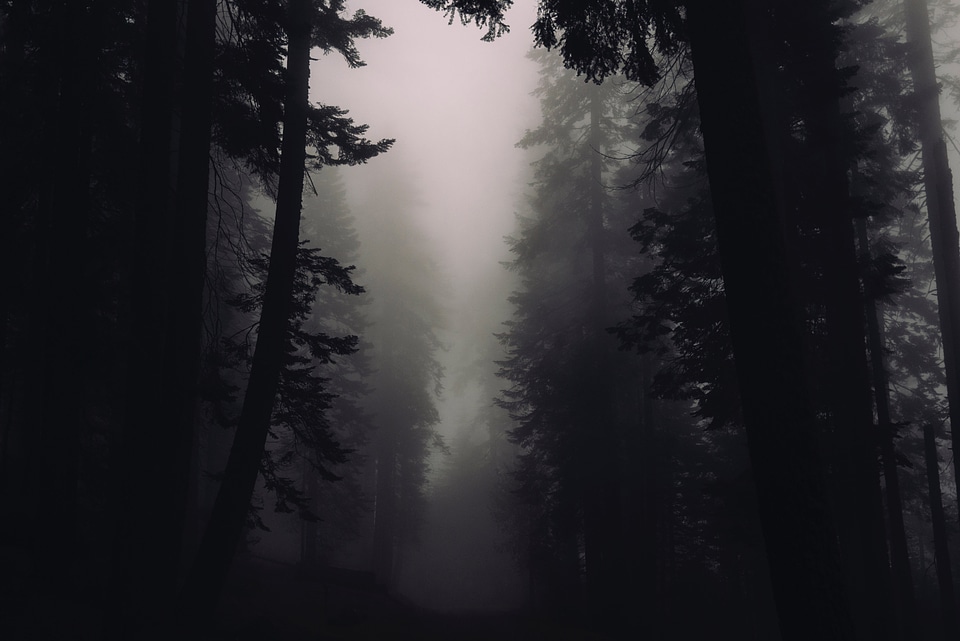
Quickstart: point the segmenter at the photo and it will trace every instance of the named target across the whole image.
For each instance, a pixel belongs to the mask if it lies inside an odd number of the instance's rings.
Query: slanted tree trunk
[[[283,135],[275,220],[270,260],[266,278],[258,336],[240,418],[225,471],[199,551],[189,574],[182,596],[183,613],[187,618],[201,623],[211,616],[220,594],[227,571],[242,536],[272,416],[278,383],[286,353],[285,349],[296,265],[304,177],[311,35],[311,0],[289,0],[287,11],[287,33],[288,37]]]
[[[954,451],[960,452],[960,334],[960,247],[960,234],[958,234],[952,175],[949,165],[946,145],[942,131],[939,92],[933,55],[929,14],[926,0],[904,0],[907,39],[911,48],[908,59],[919,109],[919,127],[922,163],[930,237],[933,257],[951,429],[951,441]],[[960,482],[960,457],[954,456],[954,478]]]
[[[783,641],[850,640],[854,635],[841,571],[834,524],[828,505],[822,465],[816,442],[816,428],[808,390],[800,316],[786,254],[783,224],[783,190],[775,181],[762,104],[770,96],[762,89],[756,62],[767,52],[754,50],[748,21],[762,22],[762,13],[745,0],[720,3],[709,0],[690,0],[686,3],[688,32],[691,47],[730,324],[746,430],[775,599]]]
[[[932,425],[924,425],[923,429],[930,509],[934,538],[936,569],[939,589],[944,640],[953,641],[960,637],[960,627],[958,627],[957,610],[944,514],[939,475],[939,459],[934,431]]]

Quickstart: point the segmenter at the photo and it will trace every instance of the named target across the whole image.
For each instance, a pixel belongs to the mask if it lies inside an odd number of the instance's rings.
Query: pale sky
[[[525,57],[532,43],[529,27],[535,18],[536,0],[519,0],[506,16],[512,32],[492,43],[480,41],[484,31],[474,25],[448,24],[443,15],[413,0],[350,0],[348,10],[363,9],[396,31],[389,39],[358,41],[358,48],[367,66],[351,70],[335,55],[323,57],[312,66],[311,99],[348,109],[356,122],[368,124],[370,138],[397,138],[394,149],[374,163],[401,162],[414,176],[424,207],[420,213],[423,224],[435,238],[438,256],[455,293],[467,294],[477,276],[498,268],[497,261],[506,258],[502,237],[512,232],[513,223],[527,179],[528,160],[522,151],[513,148],[525,131],[538,123],[538,103],[530,94],[536,84],[536,66]],[[363,196],[364,167],[344,171],[351,188],[352,205]]]

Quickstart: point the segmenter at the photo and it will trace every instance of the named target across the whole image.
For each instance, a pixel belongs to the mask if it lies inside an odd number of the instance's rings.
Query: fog
[[[659,2],[507,0],[26,0],[0,3],[0,556],[0,638],[27,641],[491,639],[956,641],[960,635],[960,352],[960,237],[956,226],[959,11],[949,0]]]
[[[472,25],[448,24],[443,16],[423,5],[382,0],[362,3],[362,8],[395,30],[393,35],[382,40],[368,40],[358,43],[366,66],[349,70],[334,56],[324,57],[312,64],[312,97],[316,100],[345,107],[356,121],[370,125],[370,138],[394,138],[398,141],[389,154],[371,163],[396,163],[409,171],[424,203],[415,213],[440,255],[440,267],[452,284],[458,310],[466,307],[473,285],[487,277],[506,254],[502,238],[513,231],[514,216],[527,183],[529,158],[514,146],[526,130],[536,125],[539,104],[531,94],[536,81],[536,65],[526,58],[533,45],[528,27],[535,17],[535,2],[520,1],[508,12],[511,32],[493,42],[481,42],[482,31]],[[344,170],[353,203],[373,187],[364,166]]]
[[[512,32],[492,42],[481,42],[482,33],[473,25],[452,24],[427,7],[384,1],[354,3],[395,30],[387,39],[362,41],[359,49],[367,66],[351,70],[330,55],[312,63],[312,98],[346,107],[357,121],[368,124],[370,138],[396,138],[396,144],[386,156],[343,172],[351,208],[363,217],[370,194],[382,189],[381,176],[401,170],[418,200],[411,213],[423,234],[423,242],[432,248],[443,284],[444,326],[440,334],[444,348],[439,357],[445,372],[442,392],[438,400],[439,431],[450,451],[432,454],[428,510],[421,545],[402,584],[402,591],[420,605],[445,609],[506,609],[522,603],[522,588],[492,515],[492,485],[452,488],[465,496],[443,499],[450,483],[481,484],[486,478],[455,477],[450,470],[483,449],[489,430],[482,418],[496,391],[480,379],[492,373],[490,341],[511,313],[506,301],[512,282],[501,264],[509,256],[503,239],[515,231],[515,217],[530,179],[530,154],[514,147],[526,130],[536,125],[538,105],[531,92],[536,80],[536,66],[528,57],[533,42],[527,26],[534,20],[535,2],[520,2],[508,14]]]

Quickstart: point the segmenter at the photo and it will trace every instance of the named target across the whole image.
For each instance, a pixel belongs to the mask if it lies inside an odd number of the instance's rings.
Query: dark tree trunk
[[[81,436],[86,426],[86,403],[85,386],[89,357],[91,270],[87,247],[90,200],[89,189],[90,174],[89,87],[98,43],[93,41],[95,30],[85,3],[63,0],[52,3],[50,36],[41,68],[48,87],[49,112],[45,114],[43,143],[52,154],[55,149],[58,175],[38,193],[38,249],[41,268],[36,287],[39,335],[34,343],[39,370],[38,387],[39,448],[29,451],[35,496],[32,537],[39,589],[48,594],[65,593],[72,589],[72,566],[79,552],[78,507],[78,485]]]
[[[228,569],[243,533],[271,419],[280,375],[286,355],[287,333],[296,265],[306,150],[306,124],[308,100],[311,26],[311,0],[289,0],[287,14],[287,33],[288,37],[284,123],[276,212],[270,260],[265,286],[258,336],[240,418],[226,468],[198,554],[192,567],[182,594],[184,614],[191,620],[202,622],[212,616]]]
[[[187,0],[183,85],[177,187],[172,234],[172,251],[167,255],[170,275],[169,310],[166,329],[167,340],[171,348],[165,351],[161,411],[161,418],[169,435],[158,455],[163,456],[169,471],[167,494],[165,528],[157,530],[158,545],[166,546],[170,568],[179,568],[186,519],[194,441],[197,392],[202,346],[203,291],[206,273],[206,219],[208,206],[217,0]],[[175,584],[170,586],[169,599],[175,595]]]
[[[373,567],[378,583],[390,589],[393,585],[394,553],[395,549],[397,518],[397,449],[396,436],[391,425],[385,424],[380,426],[377,437],[376,497],[373,549]]]
[[[907,39],[912,49],[908,58],[919,110],[919,127],[924,184],[935,275],[951,429],[951,441],[954,451],[960,451],[960,348],[960,338],[957,325],[960,320],[960,234],[958,234],[952,175],[949,165],[946,146],[942,131],[938,86],[932,48],[930,22],[926,0],[904,0]],[[953,461],[955,479],[960,479],[960,457],[954,456]]]
[[[116,497],[118,520],[115,536],[112,596],[116,615],[107,621],[107,637],[116,640],[140,638],[143,630],[154,628],[155,597],[166,589],[172,591],[175,569],[171,564],[167,540],[156,550],[155,530],[166,526],[156,521],[159,513],[164,521],[168,516],[168,460],[157,454],[166,447],[169,427],[160,418],[165,400],[158,392],[163,388],[162,369],[166,350],[172,347],[165,341],[168,284],[166,266],[170,225],[173,219],[176,178],[175,154],[177,55],[180,2],[153,0],[146,6],[146,38],[142,51],[142,84],[140,98],[139,189],[132,222],[132,240],[129,244],[127,286],[130,303],[127,333],[125,412],[119,454],[115,460],[118,493]]]
[[[887,546],[884,534],[882,497],[880,489],[869,374],[865,349],[864,314],[849,193],[848,176],[850,136],[843,123],[839,101],[845,85],[835,63],[840,35],[831,23],[830,2],[819,0],[802,4],[783,3],[783,18],[791,23],[793,59],[786,63],[801,85],[803,98],[797,106],[808,131],[803,161],[808,165],[809,176],[800,204],[809,219],[818,227],[822,275],[820,285],[824,298],[826,333],[826,402],[832,416],[837,493],[836,504],[846,579],[858,632],[871,641],[894,638],[895,625]]]
[[[588,386],[590,392],[584,406],[583,424],[589,429],[584,435],[584,447],[589,456],[585,479],[584,528],[585,532],[587,596],[592,618],[602,627],[615,628],[621,615],[623,554],[620,504],[621,492],[620,457],[613,411],[613,391],[610,368],[610,337],[607,331],[607,304],[606,267],[602,141],[602,122],[603,102],[598,85],[592,85],[590,93],[590,192],[589,211],[585,212],[592,265],[591,335],[592,369]]]
[[[816,428],[807,386],[803,336],[786,253],[783,224],[783,189],[775,182],[767,131],[761,106],[770,96],[763,90],[757,68],[759,57],[769,53],[755,50],[748,22],[762,23],[762,15],[743,0],[721,3],[704,0],[690,0],[686,6],[708,173],[710,181],[742,407],[774,593],[783,641],[852,639],[853,632],[840,565],[834,525],[828,505],[822,465],[816,442]],[[744,184],[751,185],[750,194],[744,193]]]
[[[929,502],[934,538],[936,569],[940,598],[944,641],[953,641],[960,637],[960,626],[958,628],[957,611],[944,512],[943,508],[939,474],[939,459],[934,431],[932,425],[925,425],[923,429],[929,496]]]
[[[301,519],[301,545],[300,562],[309,569],[319,566],[318,523],[313,520]],[[303,479],[302,489],[309,502],[311,509],[315,515],[319,513],[319,503],[317,499],[318,489],[318,481],[316,473],[308,460],[303,460],[301,467]]]
[[[169,620],[167,612],[176,595],[188,494],[201,337],[202,290],[205,276],[205,223],[207,206],[216,15],[216,0],[188,0],[184,2],[151,2],[148,29],[150,35],[146,53],[142,142],[145,171],[142,202],[135,221],[136,247],[129,371],[138,373],[130,382],[124,439],[126,491],[120,533],[118,597],[129,617],[113,632],[121,638],[133,634],[133,627],[156,628]]]
[[[894,432],[889,405],[888,379],[883,357],[884,351],[880,319],[874,297],[867,291],[865,306],[874,396],[880,433],[880,447],[885,486],[890,535],[891,563],[895,581],[898,606],[900,638],[904,641],[912,639],[919,629],[903,512],[896,452],[894,444]],[[861,257],[865,264],[871,260],[865,220],[861,219],[857,221]]]
[[[635,489],[632,494],[636,503],[632,510],[636,562],[632,582],[636,587],[636,602],[640,620],[645,621],[652,632],[652,639],[659,639],[662,619],[658,586],[658,560],[660,555],[658,531],[660,496],[657,462],[659,453],[656,449],[656,442],[654,400],[651,389],[653,366],[651,355],[642,356],[639,391],[640,399],[639,425],[633,437],[636,464],[634,468]]]
[[[556,609],[558,620],[569,621],[579,618],[583,612],[582,591],[582,577],[579,537],[583,524],[583,516],[580,508],[583,504],[583,491],[577,471],[568,466],[560,468],[556,504],[556,514],[551,516],[556,524],[555,543],[556,547],[547,578],[547,588],[551,593],[551,606]]]

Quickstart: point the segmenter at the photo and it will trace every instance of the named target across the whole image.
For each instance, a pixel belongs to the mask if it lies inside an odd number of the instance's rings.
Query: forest
[[[960,114],[960,5],[940,0],[0,0],[0,638],[21,641],[569,640],[954,641],[960,638],[960,436],[960,246],[952,165],[960,161],[953,120]]]

